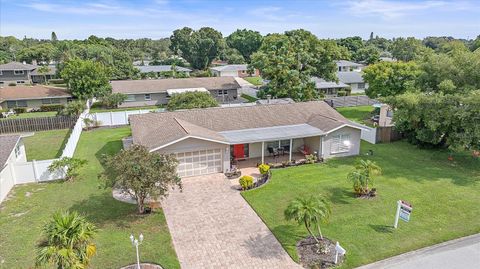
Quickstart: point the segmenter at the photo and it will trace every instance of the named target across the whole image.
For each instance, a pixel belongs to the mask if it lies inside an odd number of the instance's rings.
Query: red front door
[[[233,146],[234,159],[241,159],[245,158],[244,148],[244,144],[237,144]]]

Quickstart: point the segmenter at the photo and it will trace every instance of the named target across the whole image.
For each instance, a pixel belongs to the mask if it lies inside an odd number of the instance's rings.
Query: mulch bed
[[[308,268],[313,268],[317,269],[324,268],[328,268],[340,265],[344,261],[344,256],[339,255],[337,264],[334,263],[336,251],[335,250],[336,243],[329,239],[324,237],[323,241],[319,239],[319,240],[322,245],[326,247],[327,251],[324,253],[318,251],[318,247],[313,237],[310,236],[299,241],[296,246],[300,259],[300,263],[303,267]]]

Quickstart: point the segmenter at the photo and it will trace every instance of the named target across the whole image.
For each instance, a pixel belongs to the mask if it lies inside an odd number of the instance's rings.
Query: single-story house
[[[260,105],[273,104],[284,104],[295,103],[295,101],[293,99],[289,98],[269,98],[267,95],[267,99],[260,99],[256,101],[256,104]]]
[[[337,72],[337,76],[339,81],[350,86],[351,92],[352,93],[363,93],[368,87],[368,83],[365,83],[363,77],[362,78],[363,73],[361,72],[354,71],[351,71],[347,72]]]
[[[248,72],[248,65],[246,64],[236,64],[234,65],[224,65],[213,67],[210,68],[214,76],[221,77],[227,76],[236,77],[244,77],[251,76]],[[253,74],[252,75],[253,76],[259,76],[259,70],[255,69]]]
[[[47,82],[51,79],[53,79],[57,77],[56,74],[56,67],[52,65],[49,65],[48,68],[48,72],[44,73],[39,72],[38,69],[39,69],[37,65],[37,68],[30,73],[30,75],[32,83],[45,83],[45,79]]]
[[[339,91],[350,91],[350,86],[340,81],[339,82],[331,81],[327,81],[321,78],[315,77],[313,77],[312,80],[315,84],[316,89],[321,93],[322,93],[327,97],[335,97],[337,96]]]
[[[339,72],[360,71],[364,66],[365,65],[361,64],[346,60],[338,60],[337,62],[336,60],[337,70]]]
[[[0,67],[0,86],[5,86],[9,84],[23,84],[27,83],[28,84],[32,82],[30,76],[32,71],[36,69],[39,66],[16,62],[9,62],[11,63],[1,64]]]
[[[148,80],[125,80],[111,81],[112,93],[122,93],[127,95],[127,100],[119,106],[124,107],[146,106],[167,104],[171,95],[188,91],[207,91],[221,103],[230,103],[239,102],[238,91],[241,87],[233,77],[203,77],[199,78],[191,78]]]
[[[140,73],[145,73],[143,74],[150,73],[156,73],[161,76],[161,73],[174,71],[172,70],[173,66],[169,65],[157,65],[153,66],[136,66],[136,68],[140,70]],[[188,76],[192,70],[189,69],[184,67],[179,66],[175,66],[175,71],[179,73],[182,73]]]
[[[73,97],[65,89],[38,85],[31,86],[25,85],[0,87],[0,109],[10,109],[18,107],[23,107],[29,109],[39,109],[42,105],[57,104],[66,104]]]
[[[22,139],[19,135],[0,135],[0,199],[0,203],[6,197],[9,191],[14,184],[12,173],[13,169],[11,166],[16,162],[26,162],[26,158],[25,149]]]
[[[133,143],[145,146],[151,152],[174,154],[179,162],[178,171],[179,176],[192,176],[213,173],[224,172],[231,168],[231,161],[250,159],[258,159],[258,163],[265,163],[265,159],[273,152],[280,149],[288,155],[289,160],[299,155],[304,159],[306,154],[315,154],[319,157],[325,158],[358,155],[360,148],[361,127],[345,118],[323,101],[310,101],[297,103],[200,109],[131,115],[129,119],[132,130]]]

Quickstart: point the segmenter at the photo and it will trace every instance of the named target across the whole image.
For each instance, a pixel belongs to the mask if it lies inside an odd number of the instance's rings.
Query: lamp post
[[[141,269],[140,267],[139,250],[139,246],[143,241],[144,237],[142,233],[141,232],[138,239],[136,239],[133,234],[133,232],[130,236],[130,240],[131,240],[133,247],[134,245],[136,249],[137,265],[137,269]]]

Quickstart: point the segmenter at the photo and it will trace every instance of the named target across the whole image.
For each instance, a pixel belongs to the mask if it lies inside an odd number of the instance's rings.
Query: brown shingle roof
[[[10,155],[19,141],[20,137],[19,135],[1,135],[0,138],[0,173],[2,169],[3,170]]]
[[[204,77],[202,78],[192,78],[170,79],[142,80],[129,80],[111,81],[112,91],[116,93],[132,94],[137,93],[151,93],[164,92],[170,89],[195,88],[206,88],[207,90],[236,89],[241,87],[233,77]]]
[[[11,86],[0,88],[0,102],[10,100],[33,99],[52,98],[67,97],[71,97],[71,94],[68,93],[67,90],[60,88],[48,87],[37,85],[33,86],[21,85]]]
[[[189,135],[199,136],[222,141],[221,135],[216,132],[259,128],[303,124],[308,124],[321,130],[327,132],[350,122],[335,110],[323,101],[306,102],[287,104],[262,105],[245,107],[213,108],[186,110],[182,111],[153,113],[129,116],[132,129],[134,143],[141,144],[151,149],[159,147]]]

